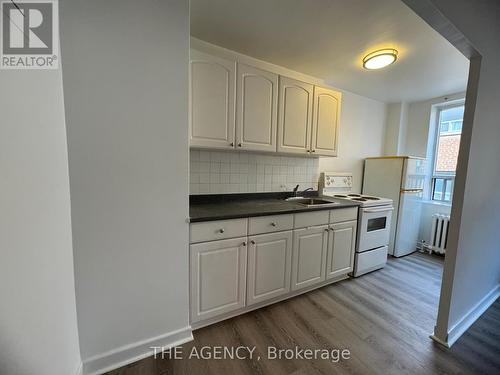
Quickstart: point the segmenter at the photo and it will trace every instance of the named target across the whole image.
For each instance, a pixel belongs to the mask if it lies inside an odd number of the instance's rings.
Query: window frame
[[[441,112],[450,109],[465,106],[465,101],[461,100],[460,102],[441,105],[437,108],[435,120],[435,131],[433,143],[433,155],[431,168],[430,189],[430,200],[442,203],[451,204],[453,197],[453,193],[455,181],[456,171],[452,173],[442,172],[437,173],[435,169],[437,163],[439,139],[441,131]],[[441,199],[435,199],[435,190],[436,180],[440,179],[443,179],[443,194]],[[463,126],[463,117],[462,120],[462,128],[460,132],[450,130],[452,121],[449,122],[447,135],[453,135],[462,134]],[[449,183],[453,184],[449,200],[445,199],[446,195],[446,189]]]
[[[454,175],[453,177],[433,176],[431,179],[431,195],[430,199],[435,202],[438,202],[451,204],[453,194],[455,179]],[[437,180],[443,180],[443,187],[442,191],[443,191],[442,195],[440,199],[435,198],[435,187]],[[450,192],[450,198],[446,200],[446,191],[449,184],[453,185],[452,186]]]

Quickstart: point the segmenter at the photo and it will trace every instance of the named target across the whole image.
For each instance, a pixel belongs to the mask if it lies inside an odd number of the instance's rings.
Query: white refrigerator
[[[426,160],[421,158],[406,156],[385,156],[365,159],[362,194],[389,198],[393,200],[394,210],[392,218],[388,253],[396,257],[404,256],[416,251],[419,231],[424,184],[426,180]]]

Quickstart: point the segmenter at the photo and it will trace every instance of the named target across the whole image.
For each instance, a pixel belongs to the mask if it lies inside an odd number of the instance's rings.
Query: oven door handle
[[[365,208],[367,209],[363,209],[363,212],[370,213],[374,213],[383,212],[392,211],[395,209],[392,207],[388,208],[372,209]]]

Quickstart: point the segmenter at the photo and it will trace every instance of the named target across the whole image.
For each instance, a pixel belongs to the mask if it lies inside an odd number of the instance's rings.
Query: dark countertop
[[[328,197],[320,197],[323,199],[339,203],[338,205],[325,207],[320,205],[315,207],[307,207],[298,203],[284,200],[292,194],[288,192],[283,193],[266,193],[232,194],[196,195],[190,196],[190,222],[197,222],[218,220],[270,215],[305,212],[321,210],[327,210],[350,207],[358,207],[359,203]],[[318,192],[307,192],[307,194],[301,194],[301,196],[314,197],[318,197]]]

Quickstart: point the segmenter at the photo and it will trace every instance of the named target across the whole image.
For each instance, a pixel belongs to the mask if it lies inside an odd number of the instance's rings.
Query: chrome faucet
[[[300,185],[298,183],[293,190],[293,196],[296,197],[298,196],[298,189]],[[310,190],[315,190],[311,187],[307,188],[305,190],[301,191],[301,194]]]

